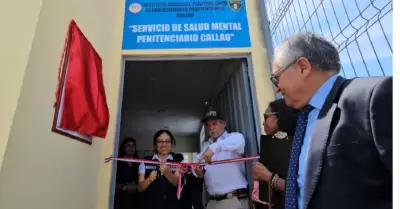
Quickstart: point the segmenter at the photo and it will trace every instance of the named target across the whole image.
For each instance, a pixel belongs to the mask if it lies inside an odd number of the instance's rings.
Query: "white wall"
[[[26,68],[28,61],[37,24],[39,14],[42,4],[42,0],[24,0],[20,1],[0,1],[0,23],[1,27],[0,50],[0,71],[2,75],[0,77],[0,93],[1,97],[0,102],[0,113],[1,117],[0,128],[0,172],[2,165],[3,159],[8,141],[11,128],[18,102]]]
[[[7,145],[0,174],[0,209],[96,209],[99,190],[99,179],[100,167],[103,163],[102,149],[105,141],[97,138],[91,146],[51,132],[54,113],[53,105],[57,84],[58,70],[66,32],[70,20],[74,18],[83,32],[103,59],[103,72],[105,81],[109,78],[113,54],[121,47],[116,45],[116,2],[108,0],[43,0],[43,2],[35,0],[24,1],[0,1],[2,35],[0,41],[0,49],[1,55],[0,66],[2,73],[0,80],[11,88],[6,96],[1,91],[1,117],[7,124],[0,129],[0,140],[8,139]],[[3,115],[3,101],[10,107],[5,109],[7,114]],[[6,148],[0,141],[0,148]]]

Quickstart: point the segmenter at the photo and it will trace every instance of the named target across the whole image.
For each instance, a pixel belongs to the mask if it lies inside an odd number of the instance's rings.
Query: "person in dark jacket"
[[[268,135],[274,137],[280,133],[285,133],[287,139],[280,139],[283,140],[287,140],[291,141],[295,133],[298,114],[298,110],[287,106],[285,103],[284,99],[279,99],[274,101],[270,102],[264,114],[264,120],[263,124],[264,132]],[[263,163],[259,162],[254,162],[253,167],[253,176],[254,180],[258,181],[259,189],[264,191],[268,190],[266,182],[270,182],[276,193],[282,201],[278,202],[275,202],[275,208],[283,208],[284,179],[280,178],[273,179],[266,177],[273,173],[278,171],[269,170]],[[264,205],[261,205],[257,204],[257,209],[268,208]]]
[[[138,183],[138,169],[139,165],[136,163],[118,161],[117,165],[116,182],[116,188],[114,202],[114,209],[130,209],[137,208],[139,204]],[[136,150],[136,140],[131,137],[128,137],[123,140],[119,149],[118,156],[120,158],[138,158]]]
[[[175,156],[171,154],[172,145],[176,144],[175,140],[171,132],[167,130],[159,130],[154,136],[153,143],[155,150],[155,154],[151,156],[146,156],[144,159],[161,163],[162,164],[141,163],[139,167],[139,187],[142,192],[143,198],[142,204],[143,208],[154,209],[180,209],[180,203],[176,196],[178,182],[180,175],[179,170],[175,170],[171,167],[164,164],[167,162],[180,162]]]
[[[264,130],[267,135],[274,135],[280,132],[285,132],[289,136],[294,136],[297,120],[298,110],[287,106],[285,103],[284,99],[277,99],[277,100],[270,102],[264,114],[264,119],[263,126]]]

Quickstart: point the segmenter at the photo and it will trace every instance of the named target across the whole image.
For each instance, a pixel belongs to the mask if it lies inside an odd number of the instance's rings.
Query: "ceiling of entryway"
[[[211,60],[209,61],[200,60],[196,61],[159,61],[155,62],[149,61],[143,62],[133,61],[127,62],[125,66],[123,108],[121,137],[132,135],[141,138],[147,138],[151,139],[153,135],[157,130],[165,128],[169,129],[174,135],[183,137],[198,136],[201,124],[200,120],[206,110],[205,103],[216,96],[229,78],[229,75],[240,66],[240,60]]]

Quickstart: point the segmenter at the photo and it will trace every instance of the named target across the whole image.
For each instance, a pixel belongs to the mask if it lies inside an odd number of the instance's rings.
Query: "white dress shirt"
[[[206,165],[205,168],[204,182],[210,195],[219,195],[231,192],[238,189],[247,188],[248,183],[245,177],[245,169],[244,162],[235,162],[237,163],[232,163],[213,165]],[[234,132],[232,133],[224,132],[217,140],[215,143],[205,142],[203,145],[201,153],[196,156],[196,161],[206,150],[209,146],[214,153],[212,157],[212,161],[239,158],[243,156],[245,144],[245,139],[241,133]]]

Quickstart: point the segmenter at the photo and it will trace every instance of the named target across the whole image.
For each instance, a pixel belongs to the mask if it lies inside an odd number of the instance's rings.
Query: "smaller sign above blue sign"
[[[218,48],[247,47],[251,46],[246,12],[245,7],[245,0],[145,0],[126,0],[122,50],[149,49],[197,48]]]

